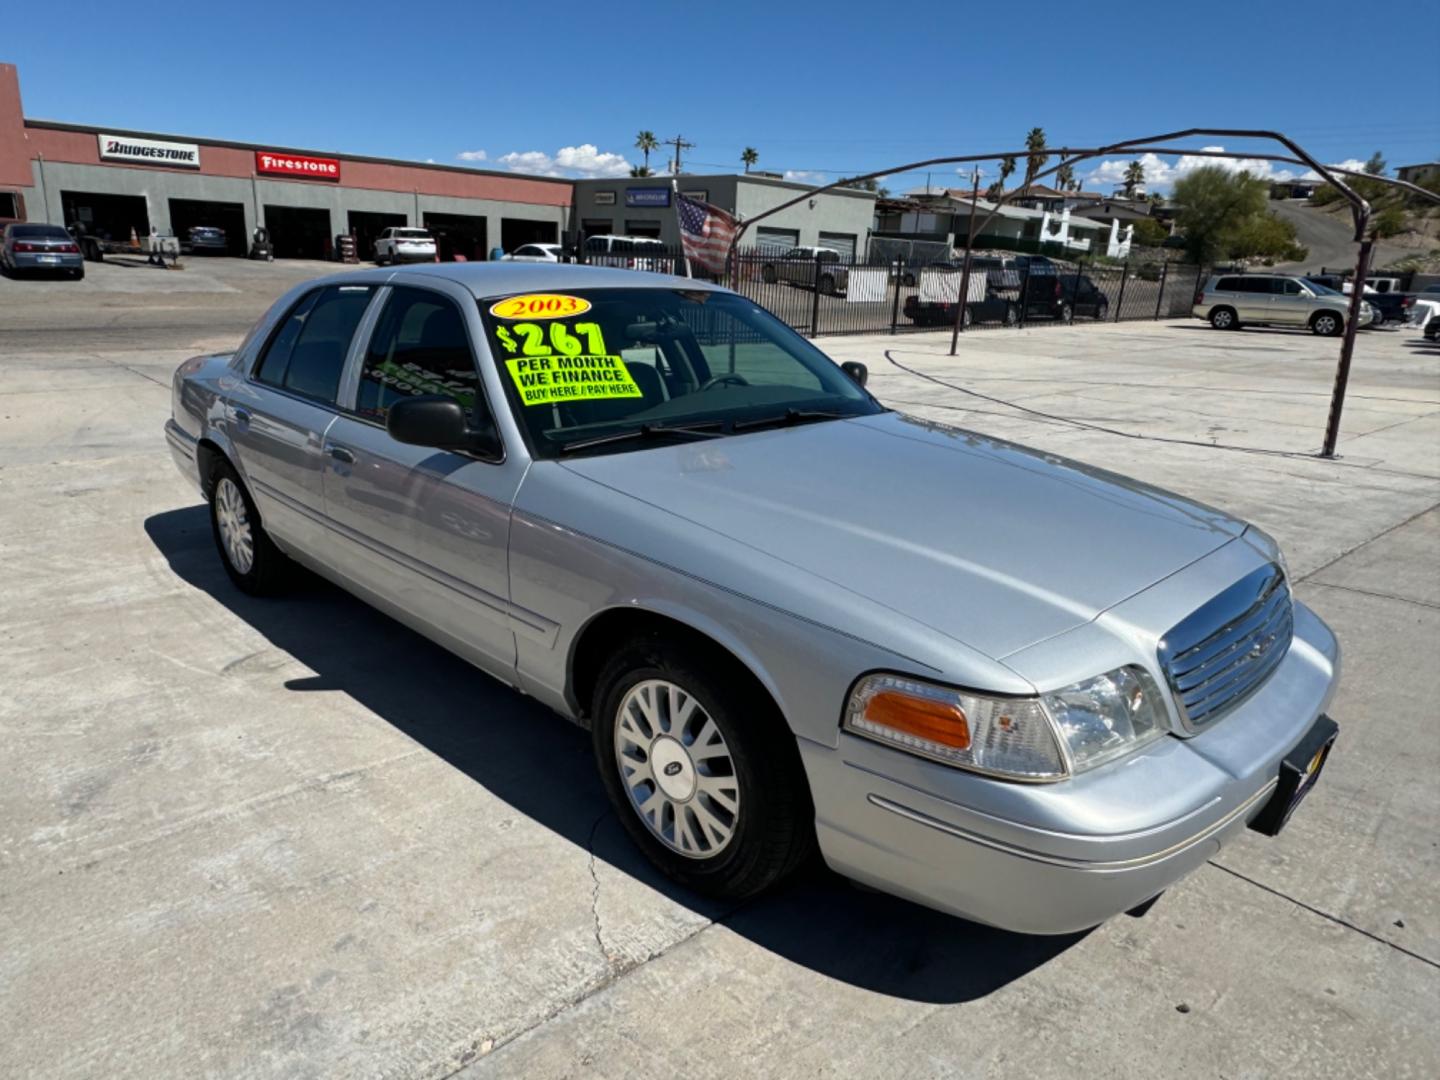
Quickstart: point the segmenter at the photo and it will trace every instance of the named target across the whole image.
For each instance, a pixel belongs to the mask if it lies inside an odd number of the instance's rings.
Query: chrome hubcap
[[[238,487],[230,478],[224,477],[217,484],[214,497],[216,519],[226,557],[234,569],[241,574],[248,573],[253,565],[254,554],[253,533],[243,496]]]
[[[689,858],[709,858],[721,852],[733,839],[740,809],[740,791],[732,755],[717,725],[700,703],[683,688],[666,680],[646,680],[631,688],[618,707],[614,738],[617,765],[632,806],[650,831],[670,849]]]

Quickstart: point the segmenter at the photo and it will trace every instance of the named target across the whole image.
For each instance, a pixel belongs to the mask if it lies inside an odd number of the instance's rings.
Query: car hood
[[[1244,524],[1212,508],[1102,470],[969,432],[893,413],[565,461],[569,470],[874,601],[996,659],[1090,621],[1103,611],[1208,554],[1244,532]],[[705,577],[706,567],[685,567]]]

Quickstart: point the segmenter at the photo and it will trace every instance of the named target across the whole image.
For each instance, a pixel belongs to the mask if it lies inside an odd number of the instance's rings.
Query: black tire
[[[1019,312],[1017,306],[1013,304],[1007,304],[1006,307],[1003,321],[1005,326],[1013,327],[1019,324]]]
[[[1209,321],[1213,328],[1220,330],[1233,330],[1239,328],[1237,314],[1232,308],[1220,306],[1213,309],[1209,317]]]
[[[1343,332],[1344,326],[1343,318],[1337,314],[1326,311],[1322,311],[1313,316],[1310,323],[1310,328],[1315,335],[1328,337],[1337,336]]]
[[[85,268],[82,266],[71,271],[70,275],[73,280],[83,280],[85,276]]]
[[[233,583],[242,591],[253,596],[273,595],[282,591],[286,585],[291,564],[287,557],[275,546],[264,529],[252,498],[238,474],[228,462],[221,462],[215,469],[208,487],[208,498],[213,537],[223,566]],[[243,503],[245,518],[250,530],[252,557],[249,567],[242,570],[235,562],[222,535],[221,517],[224,511],[218,505],[225,501],[226,484],[233,485]]]
[[[602,781],[625,831],[659,870],[686,887],[716,898],[741,899],[769,889],[802,864],[814,849],[814,813],[794,737],[774,705],[748,672],[719,650],[654,634],[638,637],[621,646],[599,673],[592,708],[592,743]],[[710,856],[681,854],[654,833],[641,816],[621,777],[616,739],[620,708],[628,693],[642,682],[659,679],[672,683],[691,696],[706,711],[725,741],[737,786],[739,810],[732,822],[731,840]],[[698,789],[681,807],[699,797]]]
[[[836,285],[834,277],[828,274],[820,276],[819,285],[821,293],[828,296],[834,296],[836,293]]]
[[[762,268],[762,281],[768,284],[774,284],[777,280],[777,274],[773,265],[766,264]]]
[[[375,256],[375,263],[377,267],[386,265],[387,261],[377,249]]]

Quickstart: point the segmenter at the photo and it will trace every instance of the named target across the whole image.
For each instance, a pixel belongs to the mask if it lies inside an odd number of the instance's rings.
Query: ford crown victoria
[[[867,391],[861,365],[840,366],[751,301],[709,283],[616,269],[500,263],[353,272],[303,284],[281,298],[234,353],[193,358],[176,371],[167,437],[177,465],[208,501],[220,559],[237,588],[256,594],[282,590],[292,560],[326,576],[501,680],[590,729],[600,777],[629,835],[664,872],[697,891],[742,898],[773,886],[815,850],[840,874],[954,914],[1029,933],[1068,933],[1145,904],[1247,827],[1275,834],[1321,771],[1337,729],[1326,713],[1338,676],[1339,649],[1326,625],[1294,597],[1281,553],[1268,535],[1216,509],[1086,465],[888,410]]]

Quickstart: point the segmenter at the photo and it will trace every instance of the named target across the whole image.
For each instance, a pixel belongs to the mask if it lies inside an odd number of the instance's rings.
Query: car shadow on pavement
[[[292,692],[341,691],[515,808],[620,871],[778,955],[834,979],[875,992],[918,1001],[950,1004],[982,998],[1043,964],[1086,936],[1032,937],[999,931],[853,886],[816,860],[777,892],[734,906],[695,895],[658,874],[635,848],[612,813],[596,772],[588,734],[543,706],[493,680],[435,644],[318,577],[299,571],[291,594],[260,600],[241,593],[226,577],[213,544],[207,508],[194,506],[153,515],[144,522],[146,533],[178,577],[216,600],[316,674],[284,683]]]

